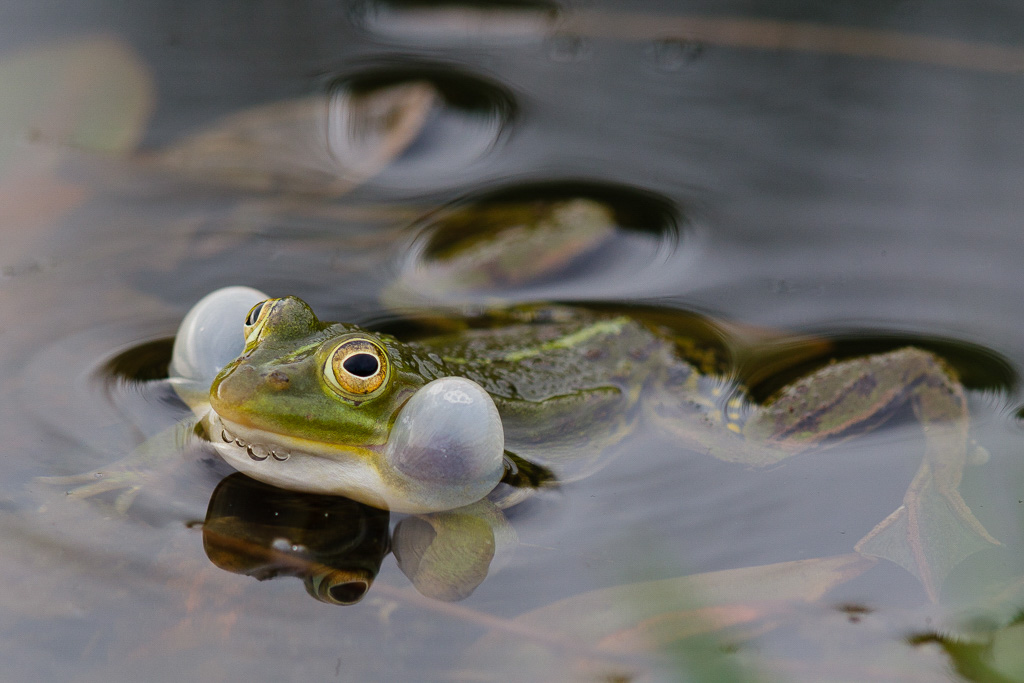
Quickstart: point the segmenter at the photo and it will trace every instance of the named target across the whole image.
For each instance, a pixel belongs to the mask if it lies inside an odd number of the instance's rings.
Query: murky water
[[[6,437],[0,520],[6,551],[0,560],[0,651],[11,679],[120,680],[931,680],[961,676],[1024,678],[1024,666],[1013,655],[1021,606],[1022,395],[1021,277],[1023,16],[1013,4],[950,6],[720,4],[646,3],[296,3],[274,6],[141,3],[129,14],[85,2],[72,12],[38,4],[0,8],[0,114],[0,424]],[[185,311],[206,293],[232,283],[301,296],[322,316],[419,336],[487,303],[558,300],[645,316],[717,352],[715,365],[762,399],[829,356],[851,357],[913,345],[942,354],[967,385],[972,437],[989,457],[965,470],[960,492],[984,527],[1001,543],[954,564],[933,602],[918,579],[895,563],[854,555],[855,543],[900,505],[926,448],[911,410],[871,434],[765,469],[727,463],[680,449],[671,436],[643,428],[620,443],[607,467],[507,511],[518,542],[500,542],[485,577],[460,590],[407,578],[440,525],[328,498],[309,499],[251,486],[195,439],[142,472],[143,486],[126,513],[115,511],[117,491],[81,500],[37,479],[104,468],[190,412],[164,383],[172,336]],[[489,284],[466,281],[445,262],[453,244],[505,230],[499,207],[542,207],[581,201],[605,207],[593,233],[541,231],[546,259],[471,263],[497,274]]]

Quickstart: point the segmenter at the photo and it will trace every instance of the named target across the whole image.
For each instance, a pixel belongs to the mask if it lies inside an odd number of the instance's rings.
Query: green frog
[[[487,497],[508,506],[535,485],[583,476],[600,464],[600,456],[631,430],[653,423],[679,440],[682,446],[727,461],[762,467],[876,426],[907,404],[925,429],[926,454],[901,506],[857,545],[860,552],[892,558],[919,576],[933,596],[938,579],[929,547],[944,533],[958,559],[997,541],[988,534],[957,491],[969,451],[966,396],[952,369],[933,353],[915,347],[833,362],[790,384],[762,404],[752,402],[724,378],[704,373],[685,359],[671,331],[623,314],[560,306],[519,306],[488,314],[486,324],[407,342],[346,323],[321,322],[307,304],[296,297],[270,298],[247,288],[226,288],[207,297],[183,322],[171,367],[180,392],[194,410],[215,450],[231,465],[254,478],[286,489],[339,495],[398,512],[422,513],[458,508]],[[204,368],[189,354],[212,326],[222,332],[231,327],[219,300],[233,298],[238,349],[219,350],[222,359]],[[205,315],[222,322],[197,324]],[[258,298],[247,314],[239,312]]]
[[[431,337],[403,340],[347,323],[320,321],[308,304],[295,297],[271,298],[249,287],[228,287],[212,293],[195,305],[178,328],[170,366],[170,382],[195,414],[194,423],[226,462],[255,479],[290,490],[343,496],[390,511],[419,514],[461,509],[482,500],[506,508],[540,487],[589,475],[631,430],[658,427],[685,448],[725,461],[762,468],[871,429],[908,404],[924,428],[925,456],[900,506],[855,546],[859,552],[893,560],[918,576],[933,599],[944,574],[967,555],[996,544],[958,493],[962,472],[970,457],[966,395],[953,370],[933,353],[914,347],[832,362],[791,383],[760,404],[749,399],[734,382],[688,361],[687,342],[656,322],[616,312],[552,305],[522,305],[486,312],[471,324]],[[137,487],[132,474],[114,468],[58,482],[88,481],[75,495]]]
[[[970,457],[966,397],[953,369],[935,354],[917,347],[834,361],[790,383],[763,402],[753,401],[713,363],[701,362],[691,340],[656,318],[629,311],[542,304],[488,306],[471,323],[444,317],[448,332],[404,340],[347,323],[320,321],[308,304],[294,297],[273,298],[249,287],[227,287],[207,295],[184,317],[175,340],[168,380],[194,413],[195,421],[171,432],[174,439],[196,427],[228,464],[258,480],[294,491],[339,495],[394,512],[427,514],[459,509],[483,501],[504,509],[545,485],[567,482],[594,472],[630,431],[657,427],[687,450],[759,468],[867,431],[909,405],[924,429],[925,455],[900,507],[856,545],[858,552],[891,559],[919,577],[932,598],[947,570],[971,553],[996,544],[958,493],[963,470]],[[496,270],[494,242],[547,253],[554,235],[564,234],[569,256],[559,251],[558,264],[600,247],[614,223],[612,213],[596,201],[554,202],[549,210],[510,214],[506,208],[487,209],[481,217],[511,227],[482,242],[462,225],[425,235],[429,240],[441,235],[444,249],[430,247],[408,271],[420,279],[400,278],[391,297],[401,302],[412,291],[436,298],[429,283],[442,283],[444,298],[460,298],[466,281],[481,286],[471,275]],[[141,467],[107,469],[58,482],[90,482],[74,492],[79,496],[126,488],[120,507],[129,506]],[[146,443],[140,450],[166,455],[167,448]]]

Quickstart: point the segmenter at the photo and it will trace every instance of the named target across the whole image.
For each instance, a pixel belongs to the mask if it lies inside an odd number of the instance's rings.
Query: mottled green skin
[[[955,421],[965,414],[959,386],[934,356],[914,348],[832,364],[791,385],[762,407],[746,402],[734,384],[701,373],[683,360],[670,334],[628,317],[565,307],[524,308],[494,315],[494,325],[406,343],[344,323],[321,323],[303,301],[291,297],[279,300],[242,356],[223,370],[210,388],[213,408],[221,417],[265,431],[338,446],[374,447],[385,443],[398,411],[415,391],[434,378],[462,376],[479,383],[492,397],[501,416],[508,452],[553,469],[561,477],[584,474],[609,446],[624,436],[641,419],[652,420],[688,445],[723,460],[756,465],[771,464],[827,438],[867,428],[882,421],[925,384],[953,398],[928,419]],[[354,335],[375,339],[389,354],[391,373],[384,390],[366,400],[349,399],[332,390],[324,378],[325,363],[339,342]]]
[[[222,417],[268,432],[291,435],[326,444],[369,446],[384,444],[398,411],[413,393],[429,381],[446,376],[462,376],[477,382],[491,395],[502,418],[507,449],[518,456],[548,466],[596,458],[605,446],[624,436],[635,417],[647,384],[664,379],[671,368],[676,375],[691,376],[695,371],[676,357],[672,342],[627,317],[602,317],[582,310],[555,308],[518,312],[500,327],[472,330],[406,343],[344,323],[321,323],[304,302],[288,297],[272,308],[257,339],[251,341],[242,356],[222,371],[211,387],[212,408]],[[375,339],[389,354],[391,373],[384,390],[365,401],[349,399],[332,390],[323,376],[329,355],[343,339],[354,335]]]
[[[968,413],[964,392],[954,373],[935,354],[913,347],[831,363],[793,382],[761,405],[748,401],[734,381],[700,372],[684,360],[693,350],[687,339],[676,339],[667,329],[625,316],[565,307],[525,307],[490,313],[484,326],[406,343],[347,324],[320,322],[304,302],[290,297],[271,301],[263,322],[246,328],[247,344],[241,356],[226,366],[212,383],[208,406],[193,405],[218,453],[258,479],[287,488],[347,495],[375,505],[412,512],[445,510],[481,501],[477,498],[444,507],[448,490],[435,481],[397,481],[387,468],[388,440],[400,412],[417,390],[434,380],[455,375],[471,379],[490,395],[500,416],[506,452],[549,471],[561,481],[588,474],[615,442],[632,430],[656,426],[670,434],[679,447],[744,465],[767,466],[831,438],[852,436],[875,427],[904,406],[910,406],[924,429],[925,455],[901,505],[854,546],[860,553],[890,559],[919,577],[932,599],[947,572],[969,554],[998,543],[974,516],[958,491],[967,456]],[[328,381],[329,358],[342,341],[354,337],[372,341],[384,349],[390,368],[386,381],[364,399],[341,395]],[[74,491],[79,497],[126,487],[125,508],[139,486],[128,469],[123,476],[93,472],[67,481],[87,484]],[[491,502],[504,506],[515,502],[540,480],[508,471],[504,488],[492,491]],[[253,443],[263,449],[251,462]],[[422,494],[438,491],[440,503]]]
[[[636,420],[647,383],[661,380],[671,362],[687,375],[692,370],[675,357],[672,344],[632,319],[620,317],[601,317],[582,311],[563,309],[544,309],[540,318],[555,317],[555,321],[513,322],[493,329],[471,330],[409,344],[411,348],[442,360],[445,373],[473,379],[491,395],[502,418],[507,449],[524,459],[553,468],[561,476],[578,475],[610,445],[623,437]]]

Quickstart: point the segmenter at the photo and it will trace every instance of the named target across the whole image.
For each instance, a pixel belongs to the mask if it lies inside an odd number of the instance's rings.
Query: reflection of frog
[[[228,572],[252,576],[260,580],[293,576],[302,579],[309,594],[321,602],[346,606],[360,601],[367,593],[388,553],[393,553],[399,567],[422,595],[446,601],[459,600],[469,595],[483,581],[498,550],[514,544],[514,532],[505,524],[500,512],[483,502],[456,510],[402,518],[389,535],[389,513],[343,497],[300,493],[273,487],[236,473],[223,479],[212,494],[202,529],[204,550],[211,561]]]
[[[238,473],[223,479],[212,494],[202,530],[204,549],[211,562],[224,570],[264,580],[281,576],[295,576],[303,580],[310,595],[323,602],[345,605],[358,602],[366,593],[376,576],[390,545],[388,512],[360,504],[345,498],[294,493],[260,483]]]

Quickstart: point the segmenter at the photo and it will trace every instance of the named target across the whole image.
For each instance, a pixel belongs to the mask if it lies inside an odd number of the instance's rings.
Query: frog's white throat
[[[453,509],[478,501],[494,489],[503,476],[504,437],[500,416],[494,403],[484,389],[468,378],[444,377],[426,383],[405,403],[390,429],[387,442],[380,446],[371,445],[323,443],[261,430],[226,419],[211,408],[203,419],[211,443],[224,460],[241,472],[266,483],[293,491],[345,496],[362,503],[399,512],[421,513]]]
[[[205,422],[210,443],[222,458],[238,471],[268,484],[295,491],[333,495],[343,495],[368,504],[384,508],[389,507],[379,493],[382,489],[382,479],[376,469],[366,463],[366,458],[355,451],[348,452],[343,448],[334,448],[327,454],[310,442],[253,428],[227,420],[211,409],[206,417]]]

